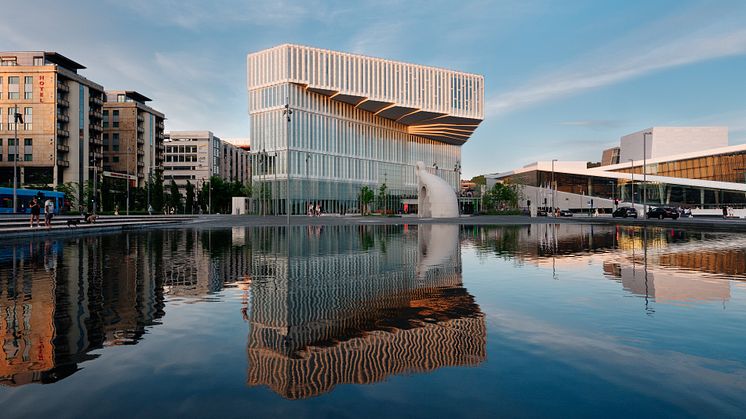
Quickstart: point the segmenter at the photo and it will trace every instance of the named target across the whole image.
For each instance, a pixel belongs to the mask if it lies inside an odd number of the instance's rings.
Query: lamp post
[[[557,159],[553,159],[551,162],[552,168],[551,180],[552,204],[552,212],[554,215],[555,211],[555,190],[556,186],[555,181],[555,173],[554,166],[556,161],[558,161]]]
[[[293,112],[289,105],[289,98],[286,98],[285,108],[282,114],[286,116],[287,123],[286,136],[286,200],[285,204],[286,214],[286,222],[289,226],[290,220],[290,193],[289,189],[290,181],[289,183],[290,175],[289,167],[290,147],[290,128],[291,116]]]
[[[308,163],[311,157],[310,153],[306,152],[305,163],[306,163],[305,170],[305,176],[306,180],[305,184],[308,184],[309,179],[308,167]],[[308,206],[308,202],[304,202],[304,211],[307,211]],[[304,197],[305,199],[305,194]]]
[[[647,173],[646,160],[647,149],[646,144],[647,136],[652,134],[652,132],[644,132],[643,135],[643,210],[646,217],[647,215],[647,194],[646,171]]]
[[[18,150],[19,152],[18,125],[19,123],[23,123],[23,119],[22,115],[18,110],[18,106],[16,103],[14,106],[14,141],[15,149],[13,163],[13,214],[17,211],[18,207],[17,202],[17,163],[19,155]]]
[[[631,199],[630,199],[633,208],[635,207],[634,194],[634,161],[633,159],[629,159],[631,172]]]
[[[95,216],[96,212],[97,206],[97,169],[95,161],[95,158],[94,158],[90,160],[90,164],[92,165],[93,173],[94,173],[93,184],[93,191],[92,208],[92,212]]]
[[[131,149],[131,146],[127,148],[127,173],[126,184],[127,182],[126,189],[126,215],[129,215],[130,197],[130,156],[132,148]]]
[[[459,202],[458,209],[459,207],[459,218],[462,212],[460,196],[461,194],[461,182],[460,178],[461,174],[461,166],[460,161],[457,160],[454,167],[454,171],[456,172],[457,176],[457,188],[458,192],[457,195],[457,199]]]

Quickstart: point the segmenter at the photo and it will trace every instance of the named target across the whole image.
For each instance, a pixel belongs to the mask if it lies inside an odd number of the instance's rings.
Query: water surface
[[[0,409],[5,417],[97,417],[228,416],[356,417],[637,416],[740,416],[746,405],[746,338],[742,332],[746,313],[746,235],[662,229],[564,224],[521,226],[340,226],[173,229],[0,244]]]

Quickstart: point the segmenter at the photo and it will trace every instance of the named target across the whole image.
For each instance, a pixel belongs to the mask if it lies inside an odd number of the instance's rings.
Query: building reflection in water
[[[0,385],[51,383],[67,377],[104,352],[94,350],[114,345],[133,345],[145,338],[149,327],[162,323],[166,302],[191,302],[226,299],[218,293],[228,287],[238,287],[243,295],[241,315],[248,323],[248,385],[265,385],[286,398],[295,399],[319,395],[342,383],[373,383],[395,374],[433,370],[445,366],[476,365],[485,359],[486,328],[481,310],[462,284],[461,247],[467,245],[481,255],[554,269],[556,280],[571,275],[575,267],[599,266],[599,275],[619,282],[624,291],[647,298],[645,304],[730,300],[733,284],[746,277],[746,240],[739,235],[625,227],[544,224],[528,226],[381,226],[293,227],[290,232],[281,227],[221,229],[174,229],[82,237],[63,241],[38,239],[0,244]]]
[[[291,243],[282,235],[271,231],[253,238],[259,246],[272,246],[271,250],[255,260],[255,271],[250,288],[250,325],[248,349],[248,385],[266,385],[284,398],[295,399],[311,397],[330,391],[335,385],[347,383],[366,384],[383,380],[394,374],[430,371],[443,367],[476,365],[486,358],[486,329],[483,315],[473,298],[462,285],[458,226],[440,225],[423,225],[404,232],[404,227],[311,227],[294,234]],[[285,253],[288,257],[267,256]],[[286,253],[277,247],[287,246]]]
[[[653,302],[664,303],[682,303],[698,301],[726,301],[730,299],[732,279],[744,279],[746,274],[746,239],[722,233],[698,233],[672,229],[611,226],[560,224],[542,224],[527,226],[465,227],[464,239],[475,246],[479,253],[491,253],[523,263],[552,268],[567,273],[586,267],[589,263],[596,262],[602,267],[604,275],[621,283],[624,290]]]

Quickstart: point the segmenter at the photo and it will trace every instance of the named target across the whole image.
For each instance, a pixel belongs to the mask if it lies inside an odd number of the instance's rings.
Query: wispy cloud
[[[126,8],[144,18],[163,25],[177,26],[188,30],[205,29],[213,29],[222,25],[239,23],[257,26],[267,26],[288,24],[305,19],[322,19],[327,13],[324,4],[316,0],[297,1],[293,0],[276,0],[272,1],[250,0],[213,0],[208,2],[201,0],[129,0],[125,2],[111,1],[113,5]]]
[[[559,125],[570,126],[584,127],[592,129],[601,129],[616,128],[621,125],[620,121],[614,120],[577,120],[573,121],[561,121]]]
[[[683,15],[657,22],[632,35],[606,46],[600,50],[587,55],[557,71],[545,75],[511,91],[494,96],[488,100],[486,108],[487,114],[493,116],[504,114],[513,110],[580,93],[592,89],[610,85],[665,69],[720,58],[746,54],[746,31],[740,19],[728,18],[704,25],[700,22],[709,20],[692,11]]]

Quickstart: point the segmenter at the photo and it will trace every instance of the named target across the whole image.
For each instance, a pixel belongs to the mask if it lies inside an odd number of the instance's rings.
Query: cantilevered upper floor
[[[281,83],[293,83],[304,86],[307,90],[353,106],[408,126],[408,131],[412,134],[446,142],[461,144],[467,140],[484,117],[484,77],[479,75],[346,53],[289,44],[285,44],[273,48],[249,54],[247,58],[247,87],[250,91]]]

